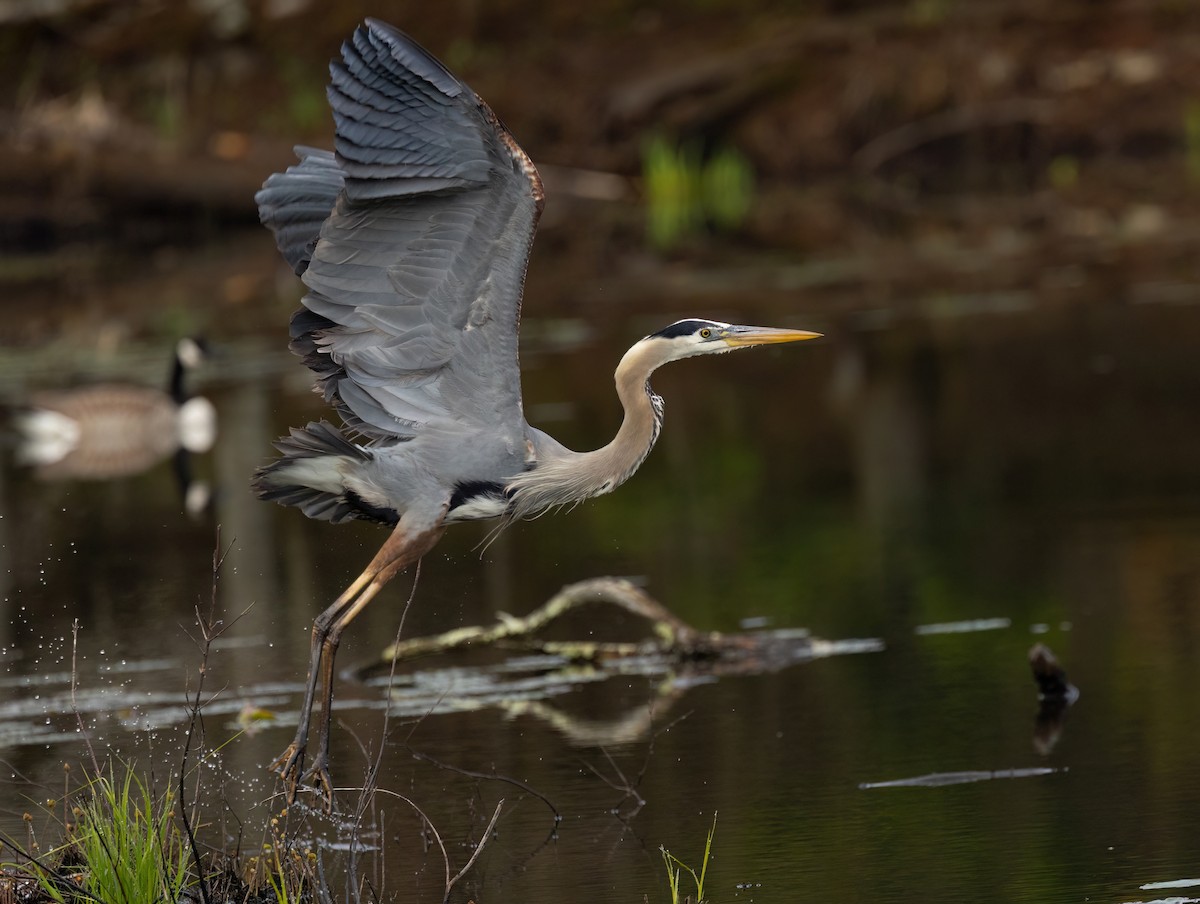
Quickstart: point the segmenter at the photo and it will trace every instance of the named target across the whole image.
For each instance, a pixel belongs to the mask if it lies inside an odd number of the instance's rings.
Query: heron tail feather
[[[308,517],[337,523],[362,516],[358,508],[347,498],[344,477],[345,467],[370,460],[370,452],[347,441],[337,428],[325,421],[309,423],[304,429],[292,429],[289,436],[282,438],[274,444],[283,456],[259,468],[252,479],[252,488],[259,498],[301,508]]]

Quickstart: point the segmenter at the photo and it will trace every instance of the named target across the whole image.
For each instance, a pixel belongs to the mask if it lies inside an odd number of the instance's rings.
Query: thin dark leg
[[[332,805],[332,784],[328,770],[333,689],[335,674],[334,662],[341,635],[349,624],[367,605],[384,585],[397,574],[416,562],[437,543],[445,529],[439,527],[400,543],[394,551],[395,557],[382,569],[352,604],[344,609],[330,627],[324,641],[321,658],[322,672],[322,709],[319,723],[317,753],[310,768],[303,777],[323,790],[328,803]]]
[[[332,781],[329,771],[329,729],[331,718],[333,696],[334,672],[334,658],[336,650],[336,639],[331,648],[326,637],[321,664],[321,713],[318,717],[319,722],[317,746],[317,751],[309,768],[305,771],[301,780],[316,786],[326,802],[326,807],[332,811],[333,793]]]
[[[379,571],[382,566],[379,559],[382,549],[369,565],[335,601],[314,620],[310,649],[310,658],[304,697],[301,705],[297,730],[294,740],[268,768],[280,774],[287,786],[289,805],[294,800],[303,767],[303,763],[308,740],[309,726],[322,664],[322,655],[328,635],[342,613],[353,605],[354,598],[361,590]]]
[[[289,803],[293,801],[302,776],[317,785],[324,794],[328,806],[332,806],[332,787],[328,770],[329,732],[334,675],[334,659],[342,631],[390,579],[433,547],[444,531],[439,517],[436,527],[412,536],[398,526],[357,579],[314,621],[307,681],[297,732],[292,744],[271,764],[271,769],[278,772],[287,785]],[[303,770],[313,706],[320,686],[321,704],[318,753],[307,773]]]

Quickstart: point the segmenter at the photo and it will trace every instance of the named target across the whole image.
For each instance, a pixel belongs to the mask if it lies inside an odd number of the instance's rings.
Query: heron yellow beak
[[[731,347],[746,347],[769,344],[775,344],[807,340],[818,338],[824,334],[810,331],[748,326],[731,326],[723,331],[721,338]]]

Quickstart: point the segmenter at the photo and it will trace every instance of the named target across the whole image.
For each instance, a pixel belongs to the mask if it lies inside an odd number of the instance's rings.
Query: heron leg
[[[321,789],[328,804],[332,804],[332,785],[328,769],[333,688],[335,675],[334,660],[341,635],[349,624],[393,577],[415,563],[437,543],[444,531],[440,520],[432,530],[414,534],[394,532],[372,564],[383,556],[386,561],[356,599],[342,610],[330,625],[323,642],[321,658],[321,678],[322,710],[320,715],[317,753],[304,778]]]
[[[363,572],[314,622],[308,677],[297,733],[293,742],[271,765],[271,769],[278,772],[287,784],[289,801],[294,800],[298,784],[305,779],[318,786],[328,805],[332,807],[332,786],[328,770],[331,711],[334,676],[334,660],[342,632],[390,579],[416,561],[434,546],[444,531],[442,524],[444,509],[432,528],[414,532],[403,524],[398,525]],[[320,718],[318,752],[308,770],[302,768],[308,740],[309,723],[319,686],[321,695],[322,709]]]
[[[293,742],[270,765],[270,769],[279,773],[287,784],[288,803],[293,803],[303,767],[309,732],[309,725],[322,663],[322,650],[326,639],[339,614],[352,604],[355,597],[379,571],[377,555],[363,572],[314,621],[310,646],[310,657],[304,695],[300,710],[297,731]]]
[[[328,628],[323,639],[319,656],[320,668],[321,713],[319,719],[317,751],[309,768],[304,772],[302,780],[317,787],[330,807],[333,797],[332,783],[328,768],[334,680],[336,676],[334,662],[341,635],[348,623],[362,610],[389,579],[380,572],[350,606],[344,609]]]

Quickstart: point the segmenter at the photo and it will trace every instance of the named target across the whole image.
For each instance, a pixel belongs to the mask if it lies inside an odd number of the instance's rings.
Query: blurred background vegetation
[[[547,175],[552,199],[573,194],[649,200],[646,235],[653,248],[678,250],[692,236],[811,255],[895,239],[968,261],[1035,251],[1038,243],[1104,242],[1107,247],[1194,230],[1200,174],[1200,7],[1180,0],[1039,3],[1026,0],[833,0],[801,2],[682,0],[652,4],[613,0],[576,6],[533,0],[441,3],[283,0],[7,0],[0,8],[0,110],[7,137],[0,152],[0,234],[7,248],[39,249],[94,235],[153,244],[226,222],[253,222],[252,192],[266,174],[288,162],[294,141],[329,145],[330,123],[324,98],[326,63],[355,24],[369,14],[400,24],[441,57],[495,108]],[[580,173],[622,176],[622,181],[579,179]]]

